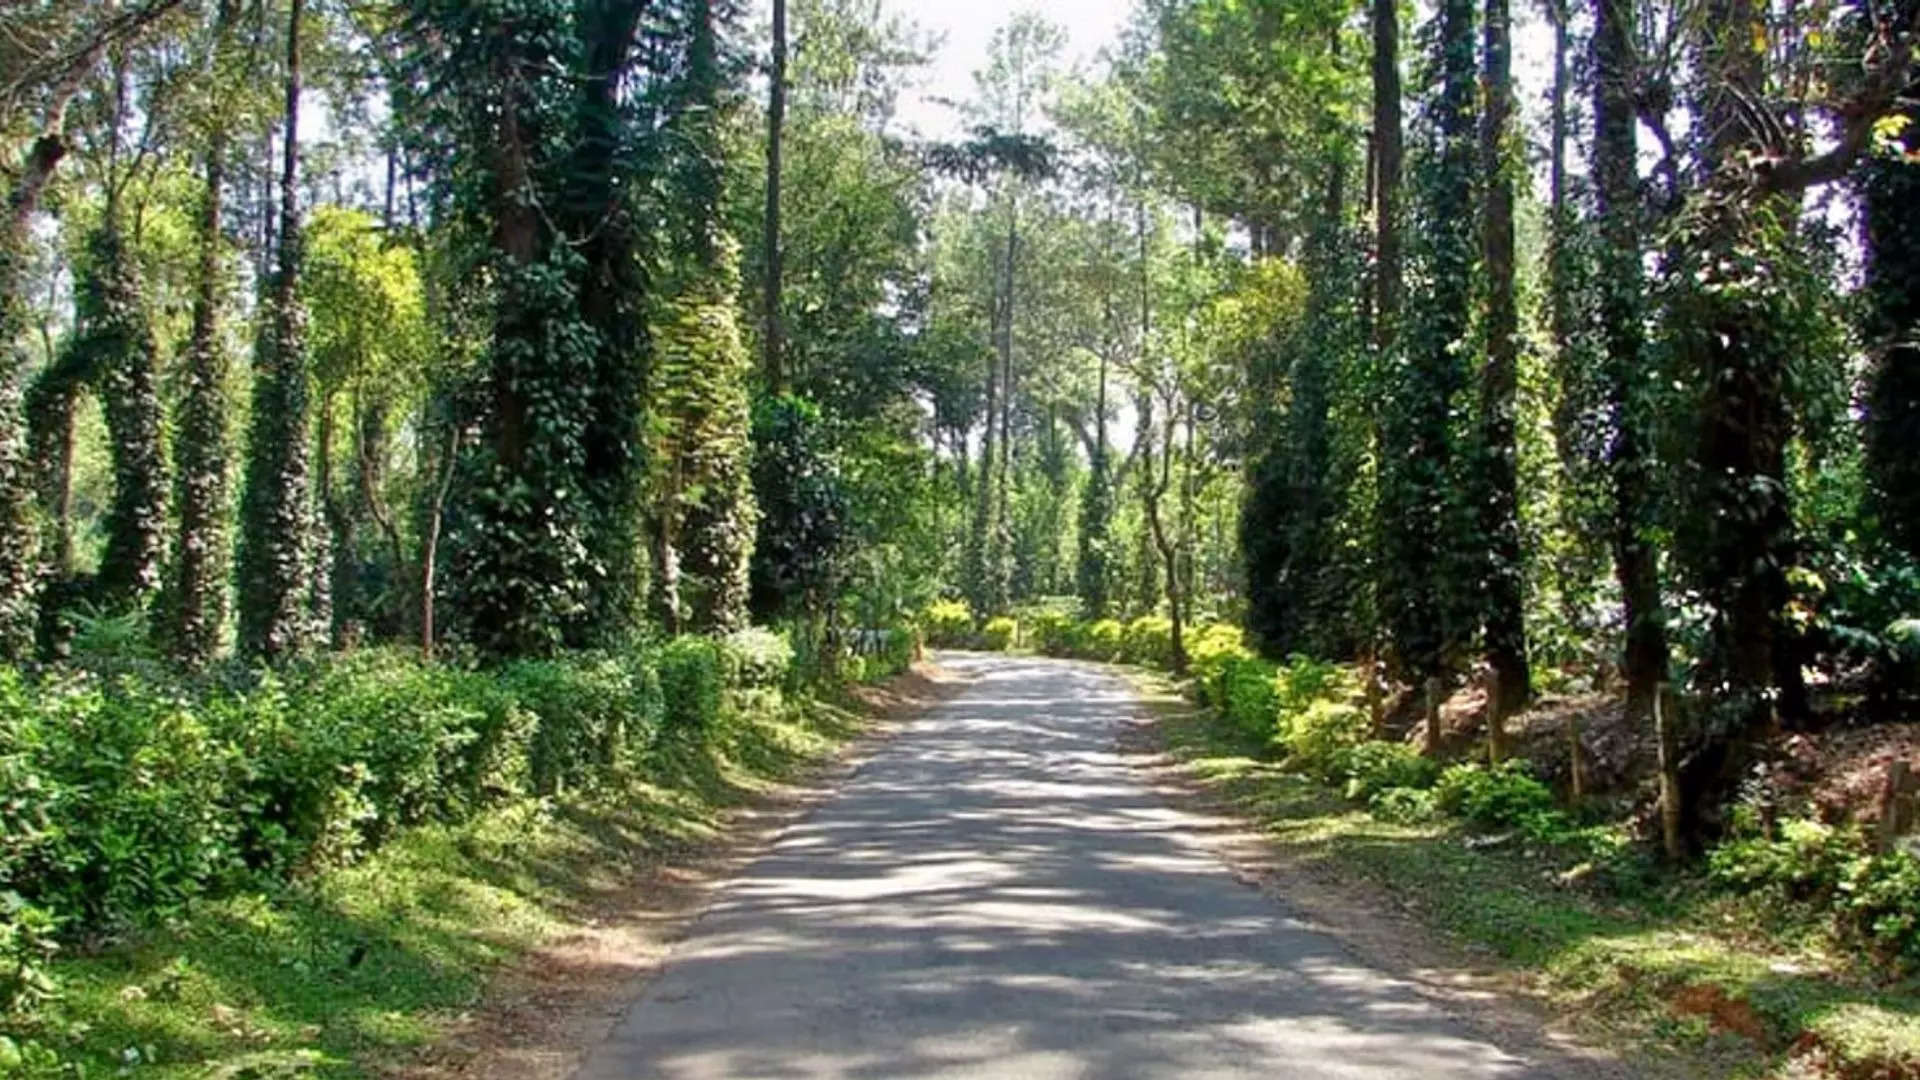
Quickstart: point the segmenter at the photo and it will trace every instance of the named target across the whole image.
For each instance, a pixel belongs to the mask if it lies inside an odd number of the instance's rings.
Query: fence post
[[[1876,847],[1882,854],[1891,852],[1897,839],[1909,824],[1911,805],[1909,791],[1912,786],[1911,767],[1906,760],[1895,760],[1889,764],[1883,790],[1876,833]]]
[[[1506,757],[1506,739],[1504,705],[1501,699],[1499,675],[1496,671],[1489,669],[1485,676],[1487,703],[1488,754],[1490,766],[1499,766]]]
[[[1662,683],[1657,686],[1653,704],[1660,775],[1660,804],[1664,852],[1668,859],[1677,862],[1684,854],[1681,825],[1681,795],[1678,762],[1678,741],[1673,706],[1670,700],[1668,684]]]

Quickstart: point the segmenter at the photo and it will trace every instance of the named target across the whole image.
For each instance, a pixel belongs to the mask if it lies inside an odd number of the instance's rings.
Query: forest
[[[612,805],[770,737],[808,739],[847,687],[891,677],[930,647],[1032,652],[1160,668],[1260,755],[1321,778],[1388,821],[1467,817],[1572,850],[1602,878],[1670,874],[1813,905],[1843,948],[1909,972],[1920,959],[1920,865],[1910,773],[1920,641],[1920,1],[1901,0],[1436,0],[1135,0],[1116,43],[1085,63],[1039,9],[1000,26],[948,139],[900,119],[941,40],[871,0],[439,0],[11,0],[0,14],[0,1074],[63,1077],[209,1052],[127,1005],[75,993],[102,955],[217,903],[289,904],[416,832],[574,800]],[[1885,774],[1839,807],[1778,782],[1804,748],[1868,731]],[[87,1025],[162,1045],[105,1049]]]

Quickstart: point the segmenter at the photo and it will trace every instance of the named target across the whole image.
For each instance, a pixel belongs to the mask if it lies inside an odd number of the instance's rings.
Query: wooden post
[[[1424,684],[1425,701],[1426,751],[1429,756],[1439,756],[1442,746],[1442,735],[1440,710],[1441,702],[1440,694],[1441,684],[1439,677],[1429,677]]]
[[[1667,683],[1657,685],[1653,705],[1660,774],[1660,803],[1664,852],[1670,861],[1679,861],[1684,853],[1681,825],[1681,796],[1678,763],[1678,743],[1672,706]]]
[[[1365,693],[1373,737],[1377,739],[1383,737],[1385,726],[1385,712],[1379,666],[1373,654],[1370,653],[1363,658],[1363,669],[1365,684]]]
[[[1889,764],[1881,798],[1876,835],[1876,849],[1883,854],[1892,852],[1895,842],[1911,823],[1912,800],[1909,796],[1914,785],[1910,763],[1904,760],[1896,760]]]
[[[1585,758],[1578,710],[1568,709],[1568,738],[1570,761],[1571,800],[1578,804],[1584,797],[1587,784]]]
[[[1487,699],[1486,707],[1489,765],[1496,767],[1506,758],[1506,742],[1505,719],[1500,692],[1500,680],[1498,672],[1490,668],[1485,675],[1485,683]]]

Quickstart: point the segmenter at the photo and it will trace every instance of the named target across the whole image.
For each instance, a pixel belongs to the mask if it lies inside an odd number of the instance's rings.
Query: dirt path
[[[1533,1039],[1510,1039],[1472,1022],[1301,917],[1288,903],[1238,882],[1214,841],[1222,824],[1167,800],[1122,748],[1140,709],[1130,689],[1102,668],[1054,661],[964,656],[942,662],[974,680],[967,690],[900,734],[723,886],[656,976],[636,990],[608,1038],[590,1047],[578,1079],[800,1077],[1232,1078],[1237,1077],[1566,1077],[1587,1075]]]

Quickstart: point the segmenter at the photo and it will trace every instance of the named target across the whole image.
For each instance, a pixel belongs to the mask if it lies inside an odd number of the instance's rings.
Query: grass
[[[1609,888],[1561,885],[1566,859],[1553,851],[1529,851],[1515,842],[1486,846],[1458,822],[1408,826],[1379,821],[1316,780],[1283,771],[1207,710],[1193,708],[1153,676],[1135,676],[1148,697],[1161,705],[1159,736],[1199,784],[1260,826],[1284,855],[1343,879],[1358,877],[1388,895],[1434,933],[1495,963],[1564,1010],[1589,1036],[1634,1055],[1665,1058],[1688,1075],[1737,1077],[1827,1075],[1851,1078],[1920,1078],[1920,981],[1836,945],[1819,921],[1770,905],[1710,891],[1695,877],[1660,873]]]
[[[498,966],[578,927],[598,909],[634,887],[637,866],[674,860],[721,836],[727,812],[822,759],[862,727],[856,715],[814,701],[744,718],[723,748],[671,753],[612,793],[512,805],[457,827],[412,828],[358,865],[326,873],[275,895],[240,896],[199,905],[169,922],[54,963],[63,996],[55,1008],[53,1041],[90,1076],[269,1078],[287,1076],[349,1078],[435,1039],[450,1021],[476,1005]]]

